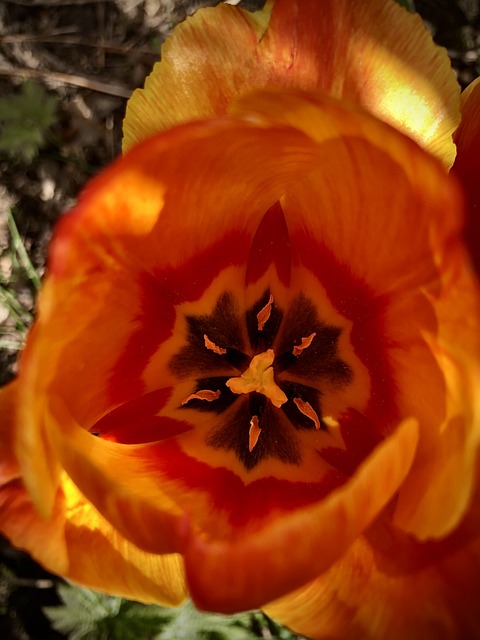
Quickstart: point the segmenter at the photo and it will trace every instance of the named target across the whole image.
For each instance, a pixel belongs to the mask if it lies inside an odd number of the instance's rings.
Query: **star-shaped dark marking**
[[[207,442],[212,447],[234,452],[246,469],[250,470],[267,458],[272,457],[289,464],[301,464],[300,445],[294,431],[327,429],[322,413],[320,388],[328,382],[329,387],[342,387],[350,383],[353,377],[352,368],[338,356],[338,340],[342,330],[321,321],[314,304],[303,294],[296,296],[285,313],[276,303],[270,291],[266,290],[260,298],[247,312],[245,318],[241,317],[233,293],[225,292],[219,298],[210,315],[186,316],[187,332],[187,344],[168,362],[172,373],[180,379],[193,378],[192,393],[183,403],[181,407],[219,415],[225,414],[225,422],[211,430],[206,436]],[[254,355],[263,353],[272,348],[276,355],[273,364],[275,382],[287,399],[277,408],[268,396],[257,391],[233,393],[227,385],[228,381],[245,373]],[[242,323],[246,323],[250,355],[247,355]],[[249,434],[253,418],[258,432],[252,443]]]

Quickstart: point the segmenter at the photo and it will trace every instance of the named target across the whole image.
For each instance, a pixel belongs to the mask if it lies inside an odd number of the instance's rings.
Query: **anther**
[[[306,402],[299,398],[294,398],[293,401],[301,413],[313,421],[317,430],[320,430],[321,424],[319,418],[317,414],[310,404],[310,403]]]
[[[271,314],[271,310],[274,299],[272,295],[270,294],[269,300],[263,308],[258,312],[257,316],[258,327],[258,331],[262,331]]]
[[[257,416],[253,416],[250,422],[249,437],[249,451],[252,452],[258,441],[261,432],[261,428],[259,426],[259,421]]]
[[[302,353],[304,349],[308,348],[311,344],[313,340],[316,335],[315,331],[314,333],[307,337],[303,337],[301,340],[301,344],[297,346],[295,344],[292,351],[293,355],[298,356]]]
[[[217,346],[214,342],[210,340],[206,334],[204,334],[204,338],[205,346],[207,349],[212,351],[217,354],[222,355],[227,353],[227,349]]]
[[[220,390],[215,391],[209,390],[201,390],[197,392],[190,395],[185,399],[181,402],[181,406],[183,406],[191,400],[195,399],[204,400],[208,402],[211,402],[219,398],[221,394]]]

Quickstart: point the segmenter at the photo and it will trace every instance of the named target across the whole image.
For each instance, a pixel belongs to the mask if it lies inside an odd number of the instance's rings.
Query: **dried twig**
[[[114,96],[127,99],[131,96],[133,90],[117,85],[112,85],[80,76],[50,71],[37,70],[21,68],[10,68],[0,67],[0,76],[17,76],[25,78],[38,78],[46,81],[50,80],[79,87],[84,88]]]
[[[5,3],[28,7],[46,7],[44,6],[53,7],[59,7],[73,5],[93,4],[110,2],[109,3],[115,2],[115,0],[3,0]]]
[[[89,42],[84,40],[77,36],[69,37],[61,37],[54,34],[11,34],[4,36],[0,36],[0,42],[6,44],[12,43],[33,42],[38,42],[42,44],[54,44],[70,46],[79,46],[89,48],[101,49],[108,53],[123,55],[131,55],[134,44],[130,44],[121,46],[106,42],[102,44]],[[135,54],[148,55],[157,58],[159,57],[159,52],[144,48],[135,48]]]

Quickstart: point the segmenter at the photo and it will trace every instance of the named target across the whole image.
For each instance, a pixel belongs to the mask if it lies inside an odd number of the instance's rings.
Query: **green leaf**
[[[114,618],[119,612],[122,600],[118,598],[107,596],[84,588],[67,585],[60,585],[58,589],[59,595],[64,604],[63,606],[44,608],[44,612],[50,620],[54,629],[68,635],[69,640],[108,640],[108,629],[106,629],[105,620],[109,618]]]
[[[0,97],[0,151],[5,153],[11,157],[29,162],[33,159],[45,142],[48,131],[53,125],[56,119],[57,99],[50,96],[42,86],[31,81],[26,81],[22,86],[18,94]]]
[[[259,637],[247,628],[250,618],[249,614],[241,614],[234,616],[226,616],[199,612],[188,599],[182,606],[172,611],[174,615],[168,624],[154,640],[251,640]]]
[[[51,622],[54,629],[68,636],[68,640],[254,640],[260,638],[269,638],[273,640],[301,640],[301,638],[275,623],[260,612],[243,613],[230,616],[199,612],[189,599],[179,608],[166,608],[153,605],[146,605],[94,592],[87,589],[70,585],[61,585],[58,590],[63,605],[55,607],[47,607],[42,609]]]

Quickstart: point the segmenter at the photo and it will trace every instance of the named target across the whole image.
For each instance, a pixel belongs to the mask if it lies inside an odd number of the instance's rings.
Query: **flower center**
[[[279,386],[275,383],[274,378],[273,364],[275,355],[273,349],[268,350],[255,356],[252,360],[249,367],[241,376],[230,378],[226,383],[227,387],[235,394],[240,394],[249,393],[255,391],[264,395],[270,400],[274,406],[278,408],[282,406],[288,399],[286,395]]]
[[[212,414],[212,420],[205,441],[211,447],[233,451],[248,471],[265,459],[273,457],[285,463],[299,465],[302,459],[299,435],[303,431],[328,431],[329,416],[324,417],[322,409],[323,388],[341,389],[349,385],[353,378],[352,368],[338,356],[338,340],[342,330],[319,319],[315,305],[301,293],[293,298],[286,312],[276,302],[268,288],[252,307],[243,315],[233,293],[224,292],[209,315],[186,316],[187,344],[169,360],[172,373],[180,379],[191,379],[193,383],[191,393],[181,401],[180,408]]]

